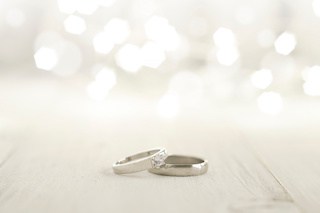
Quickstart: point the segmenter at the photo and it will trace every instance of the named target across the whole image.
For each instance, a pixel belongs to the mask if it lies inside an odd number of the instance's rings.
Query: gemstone
[[[151,163],[152,161],[152,166],[155,168],[159,168],[165,164],[165,160],[167,157],[168,156],[166,152],[164,151],[163,151],[159,153],[152,158]]]

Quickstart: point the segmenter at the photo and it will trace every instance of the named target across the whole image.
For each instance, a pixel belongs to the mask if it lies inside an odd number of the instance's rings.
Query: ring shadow
[[[113,171],[112,167],[110,167],[102,170],[101,173],[105,176],[110,177],[119,176],[117,177],[132,178],[140,179],[143,178],[152,178],[159,177],[157,178],[162,178],[165,176],[160,175],[156,175],[151,173],[147,171],[137,172],[138,173],[124,174],[115,174]]]

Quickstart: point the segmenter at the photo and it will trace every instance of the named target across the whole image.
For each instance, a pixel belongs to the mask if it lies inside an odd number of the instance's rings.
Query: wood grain
[[[56,115],[52,117],[43,117],[33,121],[27,140],[20,144],[19,148],[0,170],[0,177],[2,188],[2,193],[0,199],[0,212],[33,212],[129,212],[193,212],[300,212],[288,194],[274,177],[256,157],[252,150],[243,144],[243,136],[227,123],[219,119],[213,122],[210,117],[181,117],[175,122],[170,123],[159,121],[153,117],[146,117],[138,119],[116,119],[102,120],[98,118],[90,122],[84,122],[83,118],[67,118],[62,115]],[[114,161],[122,156],[158,145],[166,147],[171,153],[188,154],[206,157],[210,163],[209,172],[204,176],[183,178],[158,176],[144,172],[131,175],[120,176],[112,173],[111,166]],[[44,119],[47,125],[42,125]]]
[[[105,103],[94,103],[65,87],[47,81],[30,83],[23,81],[18,84],[24,87],[25,91],[2,82],[0,86],[0,120],[4,126],[0,130],[0,212],[13,213],[28,213],[111,212],[115,213],[128,212],[162,212],[193,212],[210,213],[214,212],[243,213],[278,213],[315,212],[319,209],[319,169],[318,164],[319,148],[317,138],[319,134],[315,131],[305,144],[298,141],[306,141],[305,136],[297,134],[292,137],[288,133],[293,127],[282,125],[289,131],[274,131],[271,135],[268,131],[276,129],[284,123],[272,129],[265,129],[257,126],[253,128],[244,125],[247,118],[240,118],[240,125],[235,118],[242,113],[237,109],[209,106],[207,108],[182,112],[175,120],[163,120],[156,116],[154,102],[138,99],[130,102],[127,98],[112,97]],[[113,162],[127,155],[157,146],[166,147],[171,154],[195,155],[209,159],[209,170],[206,175],[195,177],[162,177],[144,172],[121,176],[113,174],[111,167]],[[279,138],[284,141],[281,145],[277,142]],[[254,124],[260,123],[256,119]]]
[[[320,142],[317,136],[319,132],[308,129],[299,128],[297,129],[291,129],[290,134],[284,129],[273,130],[273,134],[270,134],[270,132],[262,131],[258,134],[251,135],[250,140],[260,141],[258,142],[252,143],[261,157],[261,159],[277,178],[279,181],[286,189],[292,197],[295,203],[301,207],[306,212],[314,213],[319,212],[320,206],[320,178]]]

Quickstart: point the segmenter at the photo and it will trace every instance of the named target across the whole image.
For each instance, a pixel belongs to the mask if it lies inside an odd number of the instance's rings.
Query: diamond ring
[[[186,156],[180,155],[169,155],[164,161],[163,165],[159,167],[154,167],[148,170],[149,172],[160,175],[173,176],[190,176],[201,175],[206,173],[208,169],[208,161],[197,157]]]
[[[157,149],[152,149],[147,151],[132,155],[120,160],[113,164],[113,169],[114,173],[119,174],[125,174],[137,172],[154,168],[160,168],[165,165],[165,160],[167,156],[166,150],[163,148],[155,148]]]

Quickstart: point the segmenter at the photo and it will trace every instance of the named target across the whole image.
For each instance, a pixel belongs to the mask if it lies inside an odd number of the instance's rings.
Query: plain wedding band
[[[165,160],[165,164],[162,166],[158,168],[152,168],[148,170],[150,172],[158,175],[175,176],[192,176],[201,175],[206,173],[208,169],[208,161],[197,157],[178,155],[169,155]]]
[[[149,150],[140,153],[129,156],[123,159],[118,161],[113,164],[113,169],[114,173],[119,174],[124,174],[133,173],[146,170],[153,168],[157,168],[164,165],[164,161],[167,156],[166,151],[164,148],[157,148]]]

